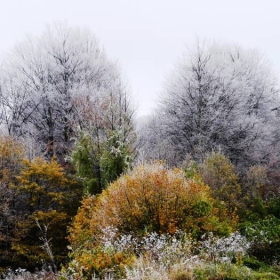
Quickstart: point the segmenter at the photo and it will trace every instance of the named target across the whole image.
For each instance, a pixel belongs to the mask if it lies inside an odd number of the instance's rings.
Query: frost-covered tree
[[[34,139],[39,147],[39,151],[50,157],[54,154],[62,157],[67,154],[73,143],[73,137],[78,135],[78,130],[90,131],[98,139],[106,137],[107,130],[121,130],[128,137],[132,130],[131,121],[133,112],[128,101],[128,89],[124,86],[117,64],[108,59],[95,36],[88,30],[72,28],[64,24],[50,26],[41,36],[29,38],[15,47],[13,51],[5,57],[1,71],[1,117],[10,135]]]
[[[173,153],[180,156],[181,162],[188,153],[197,160],[201,160],[207,151],[220,150],[235,163],[247,164],[253,161],[262,161],[265,157],[273,140],[274,135],[277,130],[277,113],[280,105],[277,84],[272,71],[265,61],[256,51],[243,49],[237,46],[222,44],[204,44],[198,43],[196,47],[190,50],[177,64],[171,75],[167,78],[156,116],[160,129],[164,133],[161,137],[171,145]]]
[[[152,162],[156,159],[164,159],[167,164],[173,165],[180,161],[180,155],[175,152],[172,145],[166,136],[166,132],[164,127],[162,124],[161,119],[154,115],[155,116],[150,116],[143,122],[138,124],[137,134],[138,138],[138,142],[139,149],[138,158],[139,162],[146,162],[144,161]]]

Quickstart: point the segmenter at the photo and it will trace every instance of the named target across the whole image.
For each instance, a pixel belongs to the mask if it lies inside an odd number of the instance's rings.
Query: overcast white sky
[[[107,51],[109,57],[118,61],[131,87],[134,99],[138,104],[138,115],[142,116],[151,112],[166,76],[171,70],[175,62],[185,50],[186,46],[193,44],[197,38],[237,43],[246,48],[255,48],[266,55],[280,74],[280,0],[184,0],[75,0],[0,0],[0,53],[8,51],[18,42],[24,39],[27,34],[39,34],[43,31],[47,24],[51,24],[55,21],[66,21],[70,25],[89,28],[99,39]]]

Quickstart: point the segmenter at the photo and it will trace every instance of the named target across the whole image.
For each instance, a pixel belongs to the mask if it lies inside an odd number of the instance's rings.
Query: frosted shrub
[[[160,235],[156,233],[152,233],[147,236],[142,239],[144,240],[141,240],[142,250],[144,252],[149,252],[152,258],[160,262],[161,262],[164,257],[164,252],[167,246],[168,240],[169,235]]]
[[[133,237],[129,234],[123,234],[119,235],[118,230],[112,226],[102,229],[103,234],[100,239],[100,243],[103,247],[103,251],[110,251],[128,253],[134,252],[137,256],[144,255],[149,256],[149,260],[167,265],[169,264],[171,259],[175,261],[191,254],[191,249],[195,242],[190,237],[181,231],[176,231],[174,235],[166,234],[161,235],[157,233],[153,232],[143,237],[138,239]]]
[[[243,273],[250,276],[250,269],[238,266],[238,262],[247,252],[251,244],[238,232],[233,233],[228,237],[219,238],[210,233],[199,243],[195,242],[183,233],[178,231],[177,236],[165,235],[159,235],[155,233],[150,234],[141,240],[142,248],[142,253],[135,263],[132,268],[126,268],[126,279],[135,280],[166,279],[196,279],[196,273],[217,275],[220,273],[228,273],[229,275],[238,273],[239,277]],[[231,262],[234,260],[237,262],[237,266]]]
[[[174,235],[167,234],[163,235],[160,235],[156,233],[152,233],[143,238],[140,243],[141,253],[149,256],[152,261],[161,263],[168,266],[172,260],[173,262],[179,260],[183,257],[189,256],[194,242],[191,238],[181,231],[176,231]]]
[[[239,232],[231,233],[229,237],[223,237],[219,238],[213,236],[213,233],[208,233],[210,234],[204,236],[205,239],[201,242],[200,246],[201,254],[212,261],[217,262],[231,262],[234,258],[238,258],[244,256],[247,252],[250,247],[250,242],[243,236]]]
[[[126,267],[126,279],[135,280],[170,279],[170,274],[176,275],[180,272],[186,273],[192,275],[193,267],[197,266],[201,262],[197,256],[192,255],[192,247],[196,244],[188,235],[181,231],[176,231],[174,235],[167,234],[161,235],[157,233],[151,233],[141,239],[138,246],[137,254],[140,254],[135,263],[131,268]]]
[[[64,272],[62,279],[104,279],[125,279],[129,280],[172,279],[195,279],[195,274],[199,271],[206,274],[214,269],[213,274],[217,274],[226,269],[232,273],[232,271],[238,269],[240,262],[250,246],[250,242],[238,232],[233,233],[228,237],[215,237],[213,233],[204,236],[201,242],[194,241],[191,236],[181,231],[176,231],[174,235],[168,234],[160,234],[153,232],[141,237],[136,238],[129,234],[121,234],[114,226],[109,226],[102,229],[99,239],[99,246],[81,253],[80,262],[73,260]],[[233,259],[237,264],[232,264]]]
[[[123,234],[118,237],[118,229],[113,227],[114,226],[110,226],[103,229],[102,230],[103,235],[101,237],[100,241],[103,246],[104,246],[104,250],[113,250],[117,252],[120,252],[129,250],[133,250],[138,247],[136,239],[132,237],[133,236],[129,234],[125,235]]]
[[[111,247],[114,240],[116,237],[118,229],[111,226],[110,226],[101,230],[103,235],[101,236],[100,241],[100,242],[105,248],[110,247]]]
[[[51,267],[50,267],[46,269],[42,269],[41,271],[36,271],[35,273],[31,273],[25,269],[19,268],[15,270],[14,271],[10,269],[4,274],[0,275],[0,279],[11,280],[36,280],[34,279],[43,280],[54,280],[58,279],[56,274],[51,270]]]
[[[129,280],[152,280],[156,279],[167,280],[169,279],[168,274],[168,272],[166,268],[162,263],[157,263],[159,262],[152,261],[148,258],[141,255],[137,260],[137,261],[133,267],[131,268],[126,267],[126,279]]]

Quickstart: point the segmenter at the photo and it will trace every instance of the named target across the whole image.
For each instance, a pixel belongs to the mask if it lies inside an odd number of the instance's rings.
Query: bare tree
[[[101,48],[97,39],[91,32],[77,28],[71,28],[64,24],[50,26],[41,36],[27,39],[16,47],[4,60],[1,75],[1,97],[2,121],[6,126],[10,135],[18,137],[32,137],[40,147],[40,151],[50,158],[54,154],[63,157],[67,154],[73,143],[73,136],[77,136],[78,129],[100,131],[104,134],[105,129],[114,129],[127,127],[126,131],[130,130],[132,115],[132,111],[127,101],[128,91],[124,88],[119,69],[116,63],[109,60],[106,55],[105,51]],[[89,121],[83,118],[90,112],[94,114],[94,118]]]
[[[52,249],[51,240],[51,238],[48,238],[48,225],[44,224],[41,226],[38,219],[35,219],[36,224],[40,231],[42,235],[43,236],[39,237],[40,241],[42,241],[43,244],[40,247],[45,251],[49,258],[51,262],[52,268],[53,268],[55,273],[57,273],[57,268],[54,257]]]
[[[261,160],[266,156],[264,147],[271,145],[273,136],[277,129],[277,120],[276,116],[280,105],[277,84],[272,72],[265,61],[256,51],[246,50],[236,46],[213,44],[204,44],[198,43],[196,47],[189,50],[187,55],[183,57],[166,81],[156,116],[158,124],[163,133],[162,138],[168,141],[174,154],[179,155],[182,162],[187,154],[200,161],[207,151],[220,149],[235,163],[248,163],[252,161]]]

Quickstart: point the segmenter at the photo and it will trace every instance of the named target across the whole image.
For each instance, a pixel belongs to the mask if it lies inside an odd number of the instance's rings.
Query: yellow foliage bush
[[[36,158],[31,161],[27,159],[23,160],[19,175],[16,177],[16,181],[13,187],[16,192],[17,201],[21,203],[21,215],[16,223],[15,232],[12,242],[11,247],[14,253],[14,258],[18,264],[30,268],[40,265],[41,260],[50,261],[50,256],[43,247],[42,235],[47,235],[47,239],[51,240],[50,245],[52,245],[55,262],[60,263],[65,262],[68,252],[66,247],[68,243],[66,239],[67,231],[67,227],[71,221],[71,217],[75,215],[79,204],[79,200],[82,193],[82,189],[76,181],[69,178],[62,167],[54,158],[49,162],[41,158]],[[37,220],[42,227],[46,226],[47,230],[45,233],[36,225]]]

